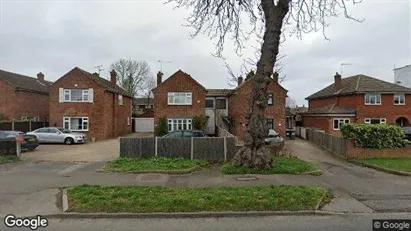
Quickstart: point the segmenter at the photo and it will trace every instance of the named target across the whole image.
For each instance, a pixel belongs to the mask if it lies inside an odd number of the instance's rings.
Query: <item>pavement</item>
[[[316,165],[323,170],[323,176],[297,175],[258,175],[256,181],[239,181],[235,175],[222,175],[218,168],[204,169],[189,175],[143,174],[130,174],[108,173],[97,172],[106,162],[99,161],[77,162],[39,162],[31,160],[27,160],[14,163],[0,165],[0,217],[11,213],[21,216],[30,216],[40,214],[50,214],[62,212],[56,204],[57,188],[68,187],[85,184],[100,185],[133,185],[148,186],[193,187],[242,186],[269,185],[300,185],[325,187],[333,191],[335,196],[332,202],[324,207],[324,211],[343,213],[360,213],[364,214],[378,212],[411,212],[411,177],[393,175],[375,170],[355,165],[338,158],[309,142],[302,140],[296,140],[288,142],[295,148],[295,155]]]

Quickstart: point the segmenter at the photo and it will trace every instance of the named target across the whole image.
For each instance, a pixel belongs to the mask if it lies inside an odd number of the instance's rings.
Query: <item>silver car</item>
[[[276,130],[270,129],[269,128],[269,132],[267,138],[265,140],[266,144],[279,144],[283,142],[285,140],[276,132],[274,131]]]
[[[63,143],[69,145],[76,143],[84,143],[87,139],[86,135],[82,133],[75,133],[63,128],[53,127],[43,127],[45,128],[40,128],[31,132],[29,132],[26,134],[35,135],[38,137],[40,143]]]

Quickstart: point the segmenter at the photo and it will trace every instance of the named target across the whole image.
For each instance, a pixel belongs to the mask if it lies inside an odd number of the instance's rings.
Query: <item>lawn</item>
[[[272,168],[268,170],[262,170],[254,171],[250,170],[246,167],[233,167],[231,163],[228,163],[222,166],[222,171],[225,174],[280,174],[292,174],[297,175],[318,170],[315,166],[300,159],[292,157],[275,157],[273,160]],[[319,170],[316,174],[322,174]]]
[[[104,167],[104,170],[116,172],[142,173],[154,172],[175,173],[186,173],[194,171],[200,168],[208,165],[208,161],[198,160],[194,160],[179,158],[167,158],[160,157],[156,158],[141,159],[133,158],[120,158],[110,162]]]
[[[17,156],[0,156],[0,164],[9,163],[14,162],[19,160]]]
[[[212,211],[285,211],[314,210],[318,204],[322,205],[328,202],[332,198],[332,194],[324,188],[316,187],[294,186],[274,186],[240,187],[200,188],[177,188],[138,186],[93,186],[83,185],[68,190],[69,212],[94,213],[107,212],[114,213],[123,212],[140,213],[163,212],[189,212]]]
[[[387,169],[389,169],[406,172],[411,172],[411,158],[372,158],[374,159],[370,159],[358,160],[362,163],[375,166],[380,167]]]

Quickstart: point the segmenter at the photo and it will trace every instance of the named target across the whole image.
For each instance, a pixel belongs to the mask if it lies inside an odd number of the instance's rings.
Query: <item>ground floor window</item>
[[[173,119],[168,119],[168,129],[169,131],[182,130],[191,130],[192,128],[192,119],[182,118],[171,118]]]
[[[64,128],[73,131],[88,131],[89,129],[89,121],[88,117],[64,117]]]
[[[350,123],[350,119],[344,118],[337,118],[333,119],[333,129],[336,130],[340,130],[343,124],[347,124]]]
[[[386,122],[386,118],[365,118],[364,123],[367,124],[385,124]]]

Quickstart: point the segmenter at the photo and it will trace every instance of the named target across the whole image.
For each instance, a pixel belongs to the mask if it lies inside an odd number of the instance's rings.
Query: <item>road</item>
[[[328,231],[332,230],[335,231],[372,231],[372,219],[411,219],[411,213],[406,214],[357,214],[347,215],[321,216],[279,216],[231,218],[181,219],[83,219],[79,220],[71,219],[63,219],[65,220],[53,219],[49,220],[49,226],[38,230],[51,230],[56,231],[60,230],[69,231],[79,231],[98,230],[103,231],[114,230],[118,231],[143,230],[173,230],[177,231],[186,230],[196,230],[228,231],[233,230],[237,231],[246,230],[251,230],[255,231],[262,230],[268,230],[273,231],[278,230],[285,231],[290,230],[294,231],[305,230]],[[17,231],[24,230],[31,230],[24,228],[7,228],[2,224],[0,231],[7,230]]]

